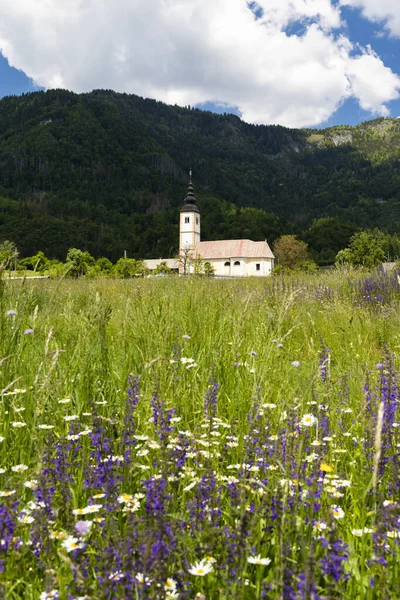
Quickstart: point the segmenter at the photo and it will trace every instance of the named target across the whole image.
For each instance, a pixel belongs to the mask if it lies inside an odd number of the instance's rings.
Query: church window
[[[200,218],[196,217],[196,222],[197,226],[199,223],[199,219]]]
[[[190,217],[185,217],[185,221],[186,225],[188,223],[190,223]]]
[[[260,271],[261,267],[260,263],[256,263],[256,270],[259,271]]]
[[[224,263],[225,268],[226,267],[229,267],[230,266],[230,262],[228,261]]]
[[[240,266],[240,261],[235,261],[234,264],[234,266]]]

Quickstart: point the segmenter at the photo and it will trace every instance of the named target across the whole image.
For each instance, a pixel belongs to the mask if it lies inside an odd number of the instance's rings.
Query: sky
[[[65,88],[79,93],[101,88],[135,94],[182,106],[194,106],[218,112],[232,112],[251,124],[278,124],[290,127],[325,127],[340,124],[354,124],[381,116],[400,117],[400,0],[223,0],[61,0],[0,0],[0,97],[42,89]]]

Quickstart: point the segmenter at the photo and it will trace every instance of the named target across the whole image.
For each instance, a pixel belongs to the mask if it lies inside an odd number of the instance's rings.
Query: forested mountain
[[[378,119],[353,127],[339,127],[323,130],[291,130],[283,127],[249,125],[233,115],[219,115],[195,109],[172,106],[135,96],[100,90],[78,95],[61,89],[1,99],[0,104],[0,239],[13,238],[24,256],[42,250],[50,257],[64,258],[69,247],[74,246],[117,260],[126,249],[129,256],[139,258],[172,256],[177,252],[179,210],[186,192],[188,170],[192,166],[199,207],[202,213],[202,238],[249,237],[255,240],[267,238],[270,243],[283,233],[298,233],[307,241],[321,263],[329,262],[331,255],[346,244],[356,228],[380,227],[390,233],[400,230],[400,120]]]

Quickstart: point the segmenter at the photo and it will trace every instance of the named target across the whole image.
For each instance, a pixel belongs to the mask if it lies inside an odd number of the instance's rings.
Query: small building
[[[180,212],[179,257],[175,259],[154,259],[145,261],[146,265],[150,270],[154,270],[161,263],[166,262],[169,267],[175,270],[178,268],[180,274],[194,273],[195,263],[199,260],[210,263],[214,269],[216,276],[222,277],[269,276],[274,266],[274,256],[266,240],[257,242],[248,239],[205,241],[201,242],[201,216],[198,208],[191,177],[191,171],[187,194]]]

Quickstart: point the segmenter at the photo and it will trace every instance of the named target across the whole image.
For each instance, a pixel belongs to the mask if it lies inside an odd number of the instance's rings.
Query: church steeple
[[[189,176],[189,183],[187,193],[184,202],[184,204],[180,211],[180,229],[179,252],[181,257],[189,252],[194,257],[196,253],[196,247],[200,240],[200,212],[197,206],[197,201],[194,192],[192,180],[192,172],[190,169]]]
[[[184,204],[180,212],[200,212],[197,206],[197,201],[194,193],[194,189],[192,181],[192,170],[190,170],[189,175],[189,183],[187,192],[186,197],[184,201]]]

